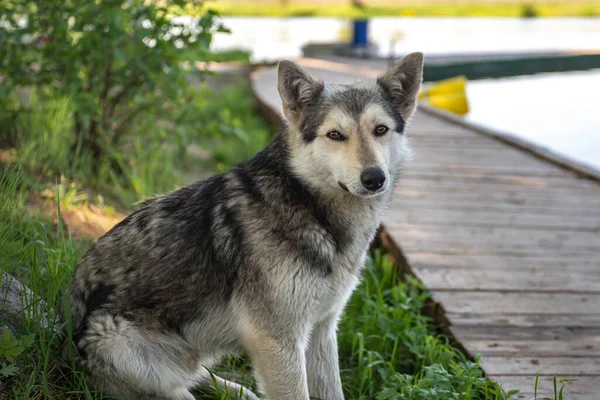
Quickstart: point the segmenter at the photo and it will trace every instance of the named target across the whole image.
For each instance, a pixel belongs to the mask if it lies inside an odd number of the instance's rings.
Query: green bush
[[[76,1],[50,0],[2,0],[0,4],[0,97],[5,97],[23,88],[50,89],[69,99],[73,109],[73,120],[68,129],[73,149],[71,157],[79,153],[89,153],[92,170],[98,171],[103,157],[120,144],[134,127],[143,119],[147,138],[174,126],[179,130],[198,128],[197,121],[189,116],[194,114],[192,100],[195,90],[189,82],[188,74],[196,69],[192,66],[199,61],[212,61],[213,57],[209,47],[214,33],[226,31],[224,27],[215,22],[215,12],[201,11],[202,1],[172,0],[153,2],[142,0],[82,0]],[[166,11],[173,5],[195,10],[194,15],[201,15],[195,26],[176,23]],[[3,112],[0,122],[15,122],[17,109]],[[5,128],[5,134],[16,134]]]

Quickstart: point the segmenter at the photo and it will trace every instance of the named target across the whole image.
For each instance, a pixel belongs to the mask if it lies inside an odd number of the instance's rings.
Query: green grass
[[[42,218],[29,215],[24,205],[27,178],[20,168],[8,167],[2,171],[0,181],[0,250],[0,267],[2,273],[9,272],[32,290],[35,296],[24,300],[28,306],[22,316],[24,329],[13,334],[15,340],[21,340],[32,336],[32,343],[13,361],[2,359],[3,364],[11,364],[13,371],[12,375],[2,377],[2,391],[11,398],[20,399],[65,398],[77,394],[82,396],[91,394],[83,382],[81,374],[74,370],[57,356],[62,348],[62,338],[54,324],[57,319],[64,289],[73,268],[82,255],[82,245],[78,245],[65,235],[62,227]],[[47,329],[43,327],[47,319],[53,327]],[[40,299],[45,303],[45,308],[39,303]]]
[[[246,81],[238,78],[220,88],[206,91],[203,96],[199,98],[196,104],[199,116],[203,122],[204,135],[211,139],[202,141],[202,138],[198,137],[197,142],[210,152],[213,156],[202,165],[206,169],[211,169],[217,172],[224,172],[234,165],[250,158],[267,145],[275,134],[272,128],[258,113],[258,105],[253,97],[252,90]]]
[[[209,7],[226,16],[306,17],[310,16],[329,17],[345,17],[349,18],[386,16],[407,17],[525,17],[529,16],[548,17],[592,17],[600,15],[600,2],[585,3],[576,3],[562,0],[543,4],[530,3],[526,1],[516,1],[512,3],[496,4],[492,2],[477,2],[473,1],[436,3],[418,2],[403,4],[386,3],[376,4],[360,9],[352,6],[349,1],[330,4],[320,4],[316,2],[290,2],[286,4],[279,2],[268,3],[264,2],[220,1],[211,3]],[[182,11],[173,9],[173,13],[179,13]]]

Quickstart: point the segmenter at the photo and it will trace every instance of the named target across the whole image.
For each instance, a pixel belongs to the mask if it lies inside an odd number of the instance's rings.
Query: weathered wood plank
[[[418,111],[413,117],[411,123],[407,129],[408,134],[426,134],[430,136],[437,134],[441,136],[447,137],[451,135],[454,136],[462,135],[466,137],[479,137],[481,136],[469,129],[455,124],[450,124],[440,119],[431,117]]]
[[[474,186],[492,188],[511,186],[515,186],[521,188],[528,188],[549,189],[554,191],[556,189],[569,189],[600,194],[600,188],[597,183],[589,180],[577,179],[566,177],[542,177],[505,174],[473,174],[457,173],[437,174],[419,173],[410,170],[406,173],[405,178],[402,182],[402,186],[410,186],[414,182],[423,182],[427,184],[438,186],[442,184],[452,186]]]
[[[570,246],[562,248],[552,249],[551,245],[547,246],[535,246],[530,243],[521,245],[515,244],[500,244],[475,242],[471,243],[463,242],[447,242],[422,239],[423,241],[399,239],[403,244],[403,250],[406,252],[429,252],[433,254],[448,255],[479,255],[484,256],[488,255],[522,257],[531,257],[542,256],[550,254],[558,258],[586,258],[598,262],[600,258],[598,247]],[[392,236],[396,240],[400,237],[392,230]]]
[[[515,179],[515,182],[489,179],[479,179],[466,177],[452,176],[442,177],[438,180],[432,179],[411,179],[410,175],[406,173],[406,177],[400,182],[400,188],[405,188],[442,191],[473,190],[482,193],[493,193],[519,190],[522,195],[534,195],[547,194],[558,195],[596,197],[600,196],[600,191],[595,187],[584,184],[570,185],[564,184],[560,185],[539,179],[525,178]]]
[[[600,219],[600,207],[588,209],[575,207],[567,205],[561,207],[538,204],[540,205],[519,204],[501,199],[495,199],[495,201],[482,202],[476,199],[465,199],[459,200],[452,198],[404,196],[400,199],[392,201],[388,214],[396,211],[403,212],[421,213],[421,215],[429,215],[429,210],[436,210],[440,212],[449,211],[466,212],[486,212],[492,214],[525,215],[543,218],[547,216],[554,218],[560,217],[567,220],[572,216],[577,217],[581,220],[588,218],[594,221]]]
[[[443,255],[485,256],[493,256],[498,257],[502,256],[513,257],[521,257],[525,258],[545,256],[549,253],[547,249],[539,248],[529,248],[525,249],[516,247],[480,248],[468,248],[461,246],[446,245],[441,247],[435,245],[421,245],[403,246],[404,252],[428,252],[432,254]],[[552,251],[552,255],[557,258],[570,259],[591,260],[598,262],[600,256],[595,249],[586,251],[579,249],[570,249],[560,250]]]
[[[496,255],[443,255],[426,252],[424,253],[414,252],[406,254],[409,264],[415,268],[432,268],[436,267],[443,268],[450,267],[454,269],[462,268],[471,269],[485,269],[490,270],[499,269],[508,273],[513,273],[509,270],[556,269],[563,273],[578,272],[587,272],[594,273],[600,270],[600,261],[590,259],[586,256],[566,259],[558,259],[554,256],[547,253],[539,256],[527,257],[517,257],[505,255],[500,256]]]
[[[456,339],[474,355],[480,354],[484,356],[489,355],[563,357],[600,356],[600,329],[588,327],[575,328],[557,327],[548,328],[504,326],[462,326],[451,326],[450,330]]]
[[[419,163],[411,163],[406,168],[407,173],[430,172],[436,172],[442,175],[449,174],[473,172],[478,172],[511,174],[525,176],[548,177],[556,176],[557,177],[575,177],[576,175],[569,171],[558,168],[554,168],[539,170],[535,170],[517,165],[478,166],[462,165],[440,165],[432,160],[419,160]]]
[[[496,356],[486,356],[481,359],[481,367],[491,375],[534,375],[539,372],[540,375],[547,376],[560,375],[583,376],[600,376],[600,357],[518,357]]]
[[[567,273],[553,269],[536,268],[532,269],[514,270],[509,273],[505,270],[481,270],[431,267],[433,268],[419,267],[414,269],[415,273],[428,289],[436,291],[467,291],[471,290],[484,291],[545,292],[569,292],[574,293],[578,292],[595,293],[600,294],[600,269],[581,272],[571,272]]]
[[[525,293],[474,292],[473,292],[433,292],[433,299],[442,304],[446,312],[453,313],[506,314],[589,314],[600,314],[600,295],[594,294],[573,294]]]
[[[456,168],[444,171],[440,168],[420,169],[409,167],[406,170],[406,176],[410,179],[418,179],[434,181],[445,180],[462,181],[474,179],[478,182],[480,181],[494,183],[516,183],[520,185],[543,186],[549,186],[560,185],[570,187],[586,187],[590,188],[594,187],[600,191],[596,182],[585,179],[579,179],[571,175],[561,175],[553,174],[551,170],[547,174],[525,170],[518,173],[507,171],[489,169],[465,168]]]
[[[544,196],[538,194],[524,193],[517,190],[499,191],[492,193],[430,187],[428,188],[411,188],[400,185],[397,189],[398,197],[394,200],[394,204],[396,204],[404,199],[420,200],[432,202],[438,201],[442,204],[446,201],[457,201],[464,200],[466,204],[475,202],[481,204],[487,205],[506,204],[518,206],[528,206],[544,208],[546,207],[588,210],[592,213],[597,212],[600,207],[600,198],[593,196],[569,196],[548,194]]]
[[[600,327],[600,314],[577,314],[573,313],[565,314],[546,314],[542,315],[532,314],[504,314],[500,313],[496,314],[458,313],[447,312],[445,317],[452,322],[453,326],[473,326],[502,327],[524,327],[547,328],[551,329],[556,327],[563,328],[573,328],[578,329],[587,327],[596,328]]]
[[[572,215],[568,217],[560,215],[512,213],[506,210],[500,211],[462,210],[444,209],[440,208],[434,209],[428,209],[426,213],[417,205],[416,207],[396,208],[387,212],[386,216],[391,219],[409,223],[433,225],[437,226],[444,225],[467,226],[499,227],[540,230],[583,231],[600,233],[600,215],[584,216]]]
[[[561,380],[569,380],[564,383],[565,387],[563,393],[566,400],[597,400],[600,392],[600,379],[593,377],[561,376],[557,376],[557,387],[559,391],[562,386]],[[506,375],[493,375],[489,377],[495,381],[502,383],[505,390],[511,390],[516,389],[521,391],[516,398],[530,400],[534,398],[536,377],[535,375],[516,376]],[[538,398],[547,397],[554,399],[554,385],[552,376],[539,376],[537,391]]]
[[[466,350],[470,352],[473,357],[480,355],[484,357],[491,356],[523,356],[534,357],[538,356],[542,357],[576,357],[589,356],[600,357],[600,349],[598,345],[598,340],[590,338],[583,339],[579,342],[574,342],[566,340],[546,341],[542,341],[534,339],[526,340],[505,340],[497,338],[493,340],[479,340],[469,339],[459,336],[456,338]]]
[[[424,241],[439,244],[440,248],[443,244],[466,247],[481,248],[491,247],[496,248],[519,248],[541,247],[551,251],[555,249],[576,249],[596,251],[600,254],[600,231],[595,233],[572,231],[560,231],[541,229],[521,229],[517,227],[487,226],[454,226],[394,221],[386,224],[390,232],[398,235],[400,245],[409,247],[415,244],[419,245]]]

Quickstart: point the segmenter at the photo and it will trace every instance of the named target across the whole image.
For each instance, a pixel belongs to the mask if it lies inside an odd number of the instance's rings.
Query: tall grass
[[[171,190],[183,182],[180,178],[181,172],[177,171],[178,159],[173,146],[165,146],[165,140],[145,137],[140,125],[136,127],[137,131],[132,134],[130,141],[117,148],[106,147],[106,152],[109,156],[99,160],[97,172],[93,171],[91,155],[83,151],[79,138],[73,135],[74,108],[71,99],[51,90],[29,90],[21,96],[14,96],[11,108],[18,110],[15,124],[16,153],[23,167],[29,171],[42,174],[47,177],[63,176],[77,180],[88,187],[102,188],[106,191],[113,191],[115,196],[130,204],[140,199]]]
[[[79,393],[82,397],[91,394],[82,379],[81,374],[75,371],[58,356],[64,343],[58,324],[58,315],[63,297],[64,289],[74,267],[82,254],[81,250],[64,231],[60,225],[46,220],[28,215],[24,203],[24,177],[21,169],[9,167],[3,171],[0,180],[0,249],[0,264],[1,272],[11,274],[28,287],[32,293],[22,300],[27,305],[22,315],[21,328],[12,334],[19,339],[33,335],[33,342],[30,348],[25,350],[11,365],[17,372],[9,376],[2,377],[0,395],[16,399],[39,399],[66,398]]]
[[[53,93],[31,90],[24,97],[20,105],[21,111],[18,115],[16,127],[17,135],[17,145],[19,149],[19,156],[24,164],[30,165],[46,175],[50,176],[71,173],[77,169],[81,175],[86,174],[85,167],[90,164],[79,153],[72,157],[72,153],[77,151],[76,139],[73,135],[73,114],[75,110],[70,98]]]

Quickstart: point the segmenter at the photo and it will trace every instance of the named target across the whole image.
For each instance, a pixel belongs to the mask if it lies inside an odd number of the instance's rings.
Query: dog
[[[258,399],[257,395],[241,385],[212,375],[208,368],[225,355],[244,349],[250,355],[260,391],[270,400],[344,400],[339,370],[336,328],[344,306],[359,282],[366,255],[410,152],[405,139],[405,129],[417,105],[417,96],[422,80],[423,54],[412,52],[375,81],[360,82],[350,85],[326,84],[315,79],[290,60],[278,63],[278,86],[286,122],[280,134],[257,156],[223,173],[147,201],[89,248],[70,278],[66,319],[70,322],[78,361],[90,385],[108,395],[126,399],[193,400],[190,390],[199,385],[218,386],[235,398]]]

